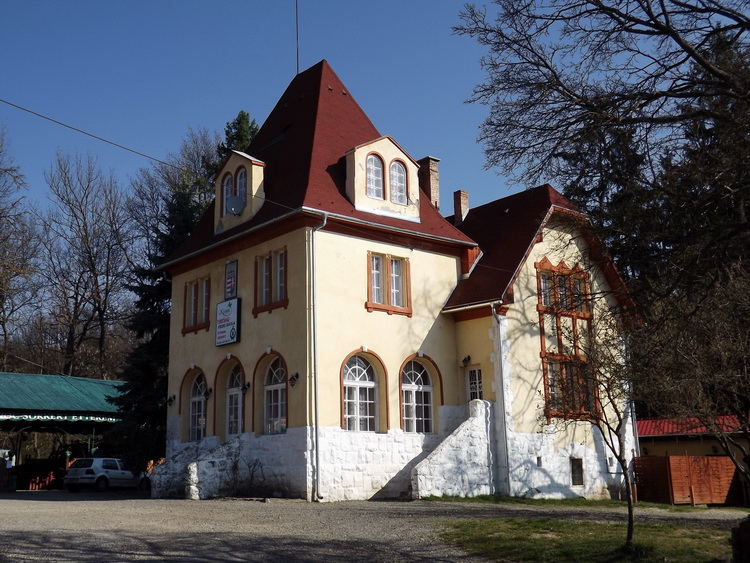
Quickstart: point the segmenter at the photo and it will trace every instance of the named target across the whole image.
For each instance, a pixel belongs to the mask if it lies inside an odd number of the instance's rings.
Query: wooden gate
[[[672,504],[719,504],[742,505],[741,489],[734,464],[728,456],[667,456],[663,457],[642,457],[634,459],[639,500]]]

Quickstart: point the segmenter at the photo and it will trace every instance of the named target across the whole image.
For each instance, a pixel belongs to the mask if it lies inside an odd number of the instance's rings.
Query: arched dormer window
[[[243,206],[247,204],[247,173],[245,168],[241,168],[237,173],[237,196],[242,200]]]
[[[229,204],[230,199],[234,193],[234,188],[233,177],[231,172],[224,177],[223,183],[224,215],[228,215],[230,213]]]
[[[390,166],[390,198],[392,202],[403,205],[407,205],[407,194],[406,169],[403,163],[399,161],[393,161]]]
[[[379,157],[371,153],[367,158],[367,196],[376,199],[384,199],[383,174],[383,162]]]

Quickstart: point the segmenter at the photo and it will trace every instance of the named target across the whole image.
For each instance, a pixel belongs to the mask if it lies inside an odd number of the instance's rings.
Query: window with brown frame
[[[541,354],[544,379],[547,417],[574,418],[585,418],[596,410],[596,384],[587,361],[587,350],[591,335],[591,311],[589,295],[589,275],[579,266],[568,268],[563,261],[554,267],[547,258],[536,264],[538,291],[538,310],[542,346]]]
[[[259,313],[279,308],[284,308],[288,307],[287,282],[287,253],[286,248],[256,257],[255,266],[256,273],[255,278],[256,282],[255,289],[255,305],[252,312],[256,317]]]
[[[381,310],[391,314],[399,314],[411,316],[412,312],[410,290],[410,276],[408,259],[380,253],[368,252],[368,282],[366,307],[367,311]]]
[[[202,329],[208,330],[210,323],[210,277],[205,277],[190,281],[185,284],[184,304],[184,319],[182,333],[196,332]]]

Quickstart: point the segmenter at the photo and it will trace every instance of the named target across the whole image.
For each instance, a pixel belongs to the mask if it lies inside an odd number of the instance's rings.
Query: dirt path
[[[544,516],[576,520],[624,521],[623,510],[590,510],[507,504],[494,505],[438,502],[372,502],[308,503],[296,500],[273,500],[269,502],[235,499],[200,501],[147,499],[130,493],[111,493],[24,492],[0,495],[0,562],[55,561],[342,561],[481,561],[439,541],[439,531],[446,520]],[[683,513],[647,509],[638,511],[641,521],[679,521],[729,529],[748,514],[740,511],[717,510]]]

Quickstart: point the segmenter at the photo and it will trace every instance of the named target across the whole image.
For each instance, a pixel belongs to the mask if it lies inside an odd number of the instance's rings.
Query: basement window
[[[580,458],[570,458],[571,468],[571,480],[572,486],[584,486],[583,464],[583,460]]]

